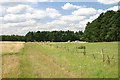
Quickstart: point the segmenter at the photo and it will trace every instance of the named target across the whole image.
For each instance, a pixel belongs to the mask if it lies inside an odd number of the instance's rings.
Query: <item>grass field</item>
[[[118,42],[110,42],[92,43],[74,43],[56,42],[57,43],[51,42],[26,42],[28,43],[20,42],[4,42],[0,44],[0,45],[3,49],[2,50],[2,77],[5,78],[117,78],[118,76]],[[85,46],[85,52],[86,54],[84,56],[84,49],[80,49],[81,46]],[[101,51],[103,48],[104,58],[103,58],[102,56]],[[103,59],[104,59],[104,63],[103,60]]]

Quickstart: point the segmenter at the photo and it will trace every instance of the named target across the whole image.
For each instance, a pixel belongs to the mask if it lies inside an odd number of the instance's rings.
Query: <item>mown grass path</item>
[[[21,54],[21,64],[20,62],[21,66],[20,65],[21,72],[20,77],[25,78],[37,78],[42,77],[42,78],[46,77],[50,78],[48,77],[57,77],[55,78],[60,77],[76,77],[76,75],[64,69],[64,67],[63,67],[55,61],[57,60],[52,57],[40,51],[44,51],[42,49],[43,46],[42,46],[37,43],[27,43],[25,46],[24,51],[22,56]]]

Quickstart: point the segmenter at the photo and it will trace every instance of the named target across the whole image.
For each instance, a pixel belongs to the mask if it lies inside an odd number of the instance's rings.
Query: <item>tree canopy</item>
[[[80,40],[80,38],[83,34],[83,32],[81,31],[77,32],[71,31],[67,30],[69,31],[43,31],[39,32],[41,31],[33,32],[28,32],[25,36],[26,41],[31,41],[31,42],[35,41],[39,42],[40,41],[45,41],[58,42],[65,42],[69,40],[71,41]]]
[[[100,14],[100,16],[96,19],[90,23],[91,22],[88,22],[84,32],[84,36],[86,39],[86,41],[94,42],[101,41],[99,42],[104,41],[120,41],[120,37],[119,35],[120,31],[119,27],[120,29],[120,12],[119,10],[117,11],[108,11],[105,13]]]

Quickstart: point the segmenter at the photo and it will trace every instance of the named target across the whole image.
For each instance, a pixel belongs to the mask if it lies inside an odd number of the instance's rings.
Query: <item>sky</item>
[[[51,31],[58,30],[56,31],[62,30],[67,31],[65,30],[78,31],[84,31],[87,23],[92,21],[97,18],[100,14],[109,10],[112,10],[117,11],[118,9],[118,1],[120,0],[65,0],[43,0],[12,0],[12,2],[8,0],[3,0],[5,1],[0,1],[0,35],[14,35],[12,34],[19,35],[25,35],[27,32],[32,31]]]

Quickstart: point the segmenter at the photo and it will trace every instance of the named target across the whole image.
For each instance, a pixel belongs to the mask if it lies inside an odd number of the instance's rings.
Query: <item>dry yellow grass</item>
[[[0,53],[0,80],[2,77],[2,57]]]
[[[2,56],[2,54],[16,53],[20,51],[24,46],[24,43],[26,42],[12,42],[8,41],[10,42],[6,41],[2,41],[4,42],[0,42],[0,72],[3,72],[1,73],[0,73],[0,77],[5,78],[17,78],[19,75],[20,70],[19,72],[19,66],[20,62],[18,61],[20,61],[20,57],[16,55],[10,55]]]
[[[2,53],[15,53],[20,51],[24,46],[24,43],[26,42],[11,42],[3,41],[5,42],[0,42],[0,48],[3,48],[1,49]]]
[[[2,78],[18,78],[19,74],[20,70],[19,72],[19,68],[20,62],[19,63],[20,59],[19,56],[13,55],[5,55],[7,56],[3,56],[3,60],[2,63],[3,61],[2,70]]]

